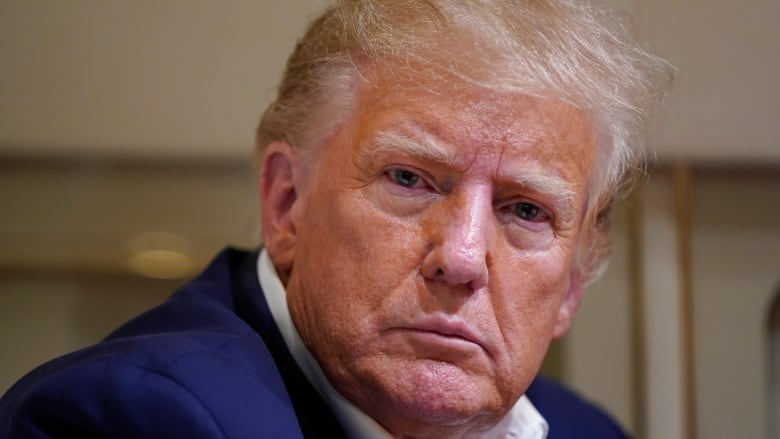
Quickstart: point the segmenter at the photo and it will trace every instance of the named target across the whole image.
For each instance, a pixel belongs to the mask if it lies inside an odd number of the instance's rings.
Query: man
[[[623,437],[623,433],[604,414],[557,386],[535,377],[551,340],[566,333],[588,282],[597,276],[606,259],[606,225],[610,205],[632,167],[644,124],[668,81],[668,67],[604,21],[610,15],[575,1],[491,1],[343,0],[315,20],[289,60],[278,98],[263,115],[258,132],[263,248],[259,254],[227,250],[204,273],[162,305],[123,326],[102,343],[48,363],[24,378],[3,397],[0,432],[7,437],[395,437],[446,438],[450,437],[595,438]]]

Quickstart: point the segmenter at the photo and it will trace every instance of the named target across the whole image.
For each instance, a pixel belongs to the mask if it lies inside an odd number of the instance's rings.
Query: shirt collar
[[[293,358],[307,378],[335,413],[349,437],[355,439],[391,439],[392,437],[385,429],[338,393],[328,381],[315,359],[305,346],[293,323],[289,312],[285,290],[265,249],[260,254],[257,264],[258,277],[272,316]],[[485,439],[514,438],[521,439],[545,439],[549,428],[547,423],[528,398],[524,394],[499,424],[481,437]]]

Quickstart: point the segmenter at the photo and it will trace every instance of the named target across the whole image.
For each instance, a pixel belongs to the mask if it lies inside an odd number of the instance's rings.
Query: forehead
[[[370,83],[359,90],[357,97],[357,126],[361,149],[370,147],[379,136],[398,133],[420,140],[426,144],[435,143],[440,148],[448,149],[454,165],[473,163],[477,155],[500,155],[500,164],[507,166],[531,166],[545,168],[571,180],[583,180],[590,173],[595,151],[595,138],[592,123],[584,112],[561,100],[542,98],[519,93],[471,86],[451,82],[394,80],[375,75]]]

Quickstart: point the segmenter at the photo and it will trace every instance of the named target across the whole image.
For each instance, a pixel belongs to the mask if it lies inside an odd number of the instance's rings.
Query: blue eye
[[[390,171],[390,178],[397,184],[409,188],[416,186],[420,180],[420,176],[410,171],[402,169],[395,169]]]
[[[538,222],[547,220],[547,214],[541,209],[537,206],[533,204],[526,202],[519,202],[514,204],[512,209],[514,214],[523,220],[528,221],[534,222]]]

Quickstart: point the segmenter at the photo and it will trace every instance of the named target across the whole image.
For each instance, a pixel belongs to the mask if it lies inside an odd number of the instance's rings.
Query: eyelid
[[[500,209],[508,211],[508,214],[513,216],[518,221],[526,223],[532,222],[533,223],[548,223],[552,225],[556,225],[557,216],[556,216],[554,211],[548,207],[543,203],[527,197],[517,197],[505,203],[503,203]],[[541,214],[547,217],[545,221],[536,222],[523,219],[513,212],[514,207],[521,203],[526,203],[534,206],[538,208]]]
[[[390,175],[392,172],[401,170],[410,172],[418,176],[420,180],[420,183],[433,190],[439,192],[439,188],[432,176],[423,170],[413,166],[396,164],[384,167],[381,175],[385,175],[392,179]],[[413,187],[409,187],[408,189],[416,189]]]
[[[517,206],[520,204],[527,204],[539,210],[539,216],[542,216],[543,218],[536,220],[527,220],[534,222],[552,222],[553,218],[552,214],[549,210],[542,206],[537,203],[528,201],[519,201],[515,203],[514,202],[513,206]]]

